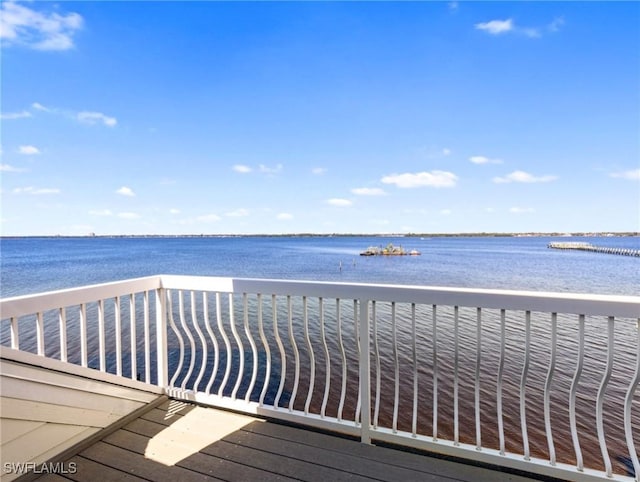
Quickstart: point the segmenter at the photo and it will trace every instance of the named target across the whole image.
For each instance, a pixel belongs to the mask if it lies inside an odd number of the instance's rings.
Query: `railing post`
[[[156,345],[157,357],[157,385],[164,388],[168,387],[168,357],[167,334],[167,321],[166,298],[166,291],[163,287],[156,289],[156,336],[157,341]]]
[[[360,313],[359,325],[360,346],[359,375],[359,387],[361,398],[361,443],[371,444],[371,437],[370,433],[371,425],[371,404],[370,381],[370,348],[369,315],[369,301],[360,299]]]

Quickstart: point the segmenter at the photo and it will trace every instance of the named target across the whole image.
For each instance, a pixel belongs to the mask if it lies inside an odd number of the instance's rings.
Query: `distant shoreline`
[[[28,235],[22,236],[0,235],[0,239],[47,238],[81,238],[203,238],[247,238],[266,237],[281,238],[285,237],[310,238],[351,237],[369,238],[373,237],[388,238],[418,238],[463,237],[635,237],[640,236],[640,232],[583,232],[563,233],[557,232],[539,233],[535,232],[521,233],[500,233],[480,232],[478,233],[408,233],[404,234],[394,233],[383,234],[377,233],[364,234],[346,233],[332,233],[328,234],[318,233],[258,234],[152,234],[126,234],[122,235],[112,234],[62,235]]]

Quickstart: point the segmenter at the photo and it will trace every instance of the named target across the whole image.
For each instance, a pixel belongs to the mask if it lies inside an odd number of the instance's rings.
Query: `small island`
[[[364,251],[359,254],[362,256],[390,256],[405,255],[409,255],[413,256],[422,254],[416,250],[407,251],[401,246],[394,246],[391,242],[385,247],[377,247],[373,246],[369,247]]]

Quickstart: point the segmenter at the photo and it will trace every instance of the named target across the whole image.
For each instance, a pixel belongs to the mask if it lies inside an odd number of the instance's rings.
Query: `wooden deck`
[[[65,468],[75,467],[76,473],[42,476],[39,480],[48,481],[79,480],[116,480],[121,481],[162,480],[190,481],[195,480],[255,481],[285,480],[332,481],[384,480],[389,481],[527,481],[527,478],[418,454],[370,445],[336,436],[210,408],[206,408],[172,400],[147,412],[122,428],[65,461]]]
[[[0,352],[0,415],[2,482],[15,479],[22,473],[21,480],[66,481],[216,480],[238,481],[289,480],[324,481],[358,480],[419,481],[521,481],[532,480],[525,477],[425,455],[378,446],[363,444],[356,440],[230,412],[169,399],[157,387],[40,357],[3,348]],[[16,470],[18,464],[31,463],[31,472],[24,474],[24,468]]]

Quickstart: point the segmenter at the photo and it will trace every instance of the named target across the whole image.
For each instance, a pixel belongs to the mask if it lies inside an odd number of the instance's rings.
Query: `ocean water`
[[[0,241],[0,296],[6,297],[158,274],[173,274],[376,283],[628,295],[640,295],[640,258],[578,251],[553,250],[546,247],[550,241],[579,241],[601,246],[640,249],[639,237],[565,238],[525,237],[401,237],[238,237],[187,238],[5,238]],[[625,468],[617,459],[625,456],[622,400],[636,364],[636,335],[634,319],[616,324],[614,374],[605,404],[607,442],[618,473]],[[569,433],[568,395],[577,363],[577,327],[576,316],[558,316],[558,359],[552,395],[554,436],[559,462],[576,463]],[[532,455],[548,458],[543,416],[543,389],[550,357],[550,320],[533,314],[531,356],[527,401],[528,424]],[[522,451],[518,390],[523,368],[524,314],[508,313],[503,407],[507,450]],[[496,380],[500,348],[500,313],[484,310],[482,328],[481,415],[483,422],[483,445],[497,448],[496,420]],[[586,319],[585,369],[578,392],[578,423],[595,428],[595,397],[606,366],[606,319]],[[444,307],[438,311],[439,404],[438,409],[440,438],[452,438],[453,310]],[[462,420],[473,420],[476,340],[475,309],[460,309],[460,412]],[[417,343],[420,383],[420,433],[432,433],[429,418],[433,394],[431,364],[431,307],[417,308]],[[381,381],[381,425],[389,426],[393,405],[394,367],[388,305],[378,304]],[[331,352],[336,354],[344,340],[350,380],[357,379],[354,322],[346,321],[340,336],[327,299],[327,337]],[[412,333],[408,307],[398,307],[399,379],[411,380],[414,374],[411,359]],[[421,251],[421,256],[363,257],[358,254],[370,246],[384,246],[390,243]],[[398,428],[411,431],[412,392],[408,383],[401,386]],[[580,439],[587,467],[603,468],[596,434]],[[328,414],[335,416],[340,397],[338,365],[332,365]],[[640,394],[636,392],[633,413],[635,446],[640,446]],[[310,357],[302,351],[300,387],[309,386]],[[352,386],[344,405],[346,419],[356,416],[356,396]],[[176,369],[179,348],[174,334],[169,336],[170,368]],[[460,425],[461,442],[475,443],[473,423]],[[79,344],[77,325],[71,322],[68,337],[69,351]],[[316,346],[316,380],[323,380],[320,346]],[[21,335],[21,348],[34,351],[35,337]],[[207,376],[218,390],[222,377],[208,366]],[[298,347],[306,347],[301,324],[295,324]],[[312,314],[309,330],[317,341],[319,320]],[[276,392],[278,375],[274,372],[269,382],[271,402]],[[293,393],[288,383],[279,406],[287,406]],[[0,343],[9,344],[8,324],[0,327]],[[316,408],[322,398],[318,381],[311,405]],[[343,308],[344,320],[356,319],[347,302]],[[286,313],[281,313],[279,329],[286,339]],[[241,347],[232,345],[234,372]],[[108,353],[108,371],[114,372],[114,352]],[[255,319],[257,300],[250,299],[251,320]],[[259,352],[258,364],[263,375],[265,354]],[[296,408],[302,408],[303,395],[293,396]],[[272,343],[275,335],[273,326],[265,334]],[[301,319],[300,306],[294,305],[296,321]],[[114,337],[111,321],[107,327],[107,338]],[[96,368],[95,349],[88,364]],[[178,384],[186,375],[178,371]],[[265,300],[265,320],[269,308]],[[227,363],[223,353],[220,364]],[[88,344],[97,348],[95,339]]]
[[[576,251],[549,250],[546,245],[553,240],[590,242],[597,245],[640,249],[640,237],[564,238],[526,237],[436,237],[432,238],[336,237],[104,238],[5,238],[0,241],[0,292],[5,297],[158,274],[173,274],[380,283],[611,294],[640,294],[640,258]],[[382,257],[361,257],[358,253],[370,246],[384,246],[390,242],[421,251],[422,256]]]

